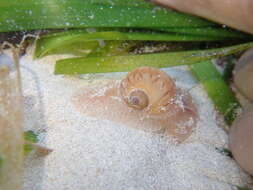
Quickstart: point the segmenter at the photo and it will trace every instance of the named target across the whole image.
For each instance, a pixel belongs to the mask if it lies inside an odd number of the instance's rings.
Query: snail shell
[[[146,109],[152,114],[156,114],[165,111],[167,106],[171,104],[172,101],[176,94],[176,87],[173,80],[164,72],[158,69],[150,67],[141,67],[134,70],[127,75],[125,79],[123,79],[120,85],[120,93],[123,99],[126,103],[130,107],[141,110]]]

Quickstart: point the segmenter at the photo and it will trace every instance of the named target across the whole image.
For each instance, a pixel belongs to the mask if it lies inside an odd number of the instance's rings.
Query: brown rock
[[[229,139],[229,145],[233,155],[235,159],[239,164],[242,168],[250,174],[253,175],[253,107],[252,107],[248,109],[238,118],[237,118],[230,130]]]
[[[253,101],[253,49],[250,49],[240,58],[238,63],[235,68],[234,78],[234,82],[239,91],[247,98],[251,101]]]

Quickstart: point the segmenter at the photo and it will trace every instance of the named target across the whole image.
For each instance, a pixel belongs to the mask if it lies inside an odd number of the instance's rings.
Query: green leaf
[[[30,144],[24,144],[24,155],[27,156],[30,152],[34,150],[34,147]]]
[[[193,35],[201,37],[201,36],[212,37],[221,38],[229,40],[230,39],[241,38],[245,38],[252,39],[252,36],[248,34],[234,30],[230,28],[222,28],[222,26],[218,26],[214,27],[213,26],[211,27],[196,27],[192,28],[188,27],[182,28],[184,27],[176,27],[170,28],[158,29],[161,31],[172,32],[182,34]]]
[[[34,146],[31,144],[39,142],[38,141],[38,135],[36,134],[31,130],[28,131],[24,132],[24,138],[25,142],[24,147],[24,154],[27,155],[33,150],[34,150]]]
[[[25,132],[24,133],[24,137],[25,141],[27,141],[33,143],[37,143],[38,141],[38,135],[33,132],[34,131],[30,130]]]
[[[84,0],[77,0],[73,1],[67,0],[56,0],[52,1],[44,0],[28,0],[24,1],[20,0],[1,0],[0,5],[1,14],[0,17],[0,32],[40,29],[73,28],[96,27],[116,27],[159,28],[182,27],[193,27],[216,26],[216,24],[200,18],[157,7],[149,4],[148,2],[142,2],[138,1],[141,4],[136,3],[137,1],[132,1],[132,4],[124,4],[117,1],[110,3],[97,3],[100,1]]]
[[[57,61],[55,67],[55,74],[64,74],[71,75],[78,74],[97,73],[116,72],[120,72],[129,71],[141,66],[151,66],[161,68],[182,65],[188,65],[211,59],[228,55],[244,50],[248,48],[253,47],[253,42],[244,44],[222,48],[206,50],[187,51],[164,53],[149,54],[135,55],[102,57],[76,58],[72,58],[60,60]]]
[[[40,58],[47,55],[53,54],[57,54],[68,53],[76,55],[87,55],[87,52],[94,50],[99,44],[97,40],[104,40],[108,41],[117,40],[123,41],[127,40],[136,41],[178,41],[176,42],[183,41],[212,41],[223,40],[223,38],[217,37],[194,36],[182,34],[174,34],[154,32],[133,32],[125,30],[124,32],[123,30],[92,32],[94,33],[88,33],[82,30],[70,30],[72,31],[56,33],[43,36],[36,41],[35,58]]]
[[[203,86],[209,97],[210,97],[214,104],[217,110],[223,115],[225,120],[228,125],[231,125],[235,118],[236,118],[238,109],[240,105],[231,89],[229,88],[223,79],[222,75],[218,72],[215,66],[210,62],[202,62],[200,63],[194,64],[190,66],[192,72],[200,82]]]

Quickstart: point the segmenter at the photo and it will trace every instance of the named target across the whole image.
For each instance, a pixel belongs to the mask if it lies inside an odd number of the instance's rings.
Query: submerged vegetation
[[[42,0],[28,0],[24,1],[16,0],[1,0],[0,5],[1,14],[0,17],[0,32],[4,33],[18,31],[26,31],[48,29],[57,29],[57,31],[53,30],[46,35],[39,36],[36,40],[36,46],[34,58],[38,59],[48,55],[57,54],[71,54],[77,57],[59,60],[55,63],[55,74],[72,75],[92,73],[122,72],[131,70],[141,66],[149,66],[161,68],[183,65],[188,65],[193,74],[203,86],[207,93],[214,103],[217,109],[224,117],[225,122],[229,125],[231,125],[236,116],[238,109],[240,105],[234,96],[233,92],[225,81],[229,81],[232,70],[230,67],[225,70],[224,78],[210,60],[233,54],[238,54],[247,49],[253,47],[252,36],[214,23],[200,18],[158,7],[143,0],[77,0],[73,1],[67,0],[56,0],[52,1]],[[37,135],[31,131],[27,131],[24,135],[25,143],[24,148],[25,154],[29,153],[34,148],[33,144],[38,142]],[[3,160],[0,156],[0,168]]]
[[[40,58],[47,55],[56,54],[72,54],[79,57],[67,59],[58,60],[55,66],[55,74],[76,75],[76,74],[97,73],[128,71],[141,66],[166,67],[181,65],[190,65],[243,51],[253,46],[252,40],[252,36],[214,23],[203,19],[156,6],[148,2],[141,0],[78,0],[74,1],[62,0],[49,1],[31,0],[23,2],[16,0],[11,1],[3,0],[0,4],[2,12],[0,16],[0,32],[5,32],[44,29],[60,29],[60,31],[41,36],[36,41],[36,47],[34,58]],[[218,110],[225,115],[225,119],[228,124],[231,124],[234,118],[233,107],[235,100],[232,92],[223,81],[222,77],[218,77],[218,72],[214,75],[214,67],[208,70],[212,64],[201,63],[190,67],[196,76],[203,84],[209,96],[214,102]],[[165,43],[167,47],[173,46],[176,47],[182,46],[181,50],[171,48],[159,49],[154,52],[150,51],[142,52],[137,50],[143,47],[147,50],[152,43]],[[208,82],[203,77],[204,72],[209,77]],[[213,82],[218,80],[219,86]],[[231,97],[226,100],[225,96]],[[185,48],[185,44],[189,45]]]

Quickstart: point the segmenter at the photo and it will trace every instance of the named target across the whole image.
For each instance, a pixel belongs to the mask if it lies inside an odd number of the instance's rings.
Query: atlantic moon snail
[[[128,74],[125,79],[122,80],[120,87],[120,92],[122,97],[128,106],[138,109],[146,109],[152,114],[156,114],[160,112],[169,104],[171,104],[171,102],[176,95],[176,87],[174,81],[164,72],[160,70],[150,67],[141,67],[129,73]]]
[[[73,101],[79,111],[89,116],[95,117],[100,119],[107,120],[146,131],[164,134],[174,138],[178,142],[182,142],[190,136],[196,126],[197,118],[197,111],[189,94],[176,87],[173,79],[164,72],[156,68],[150,67],[140,67],[128,73],[126,77],[119,82],[111,81],[108,84],[99,86],[95,88],[85,88],[82,92],[75,95]]]

